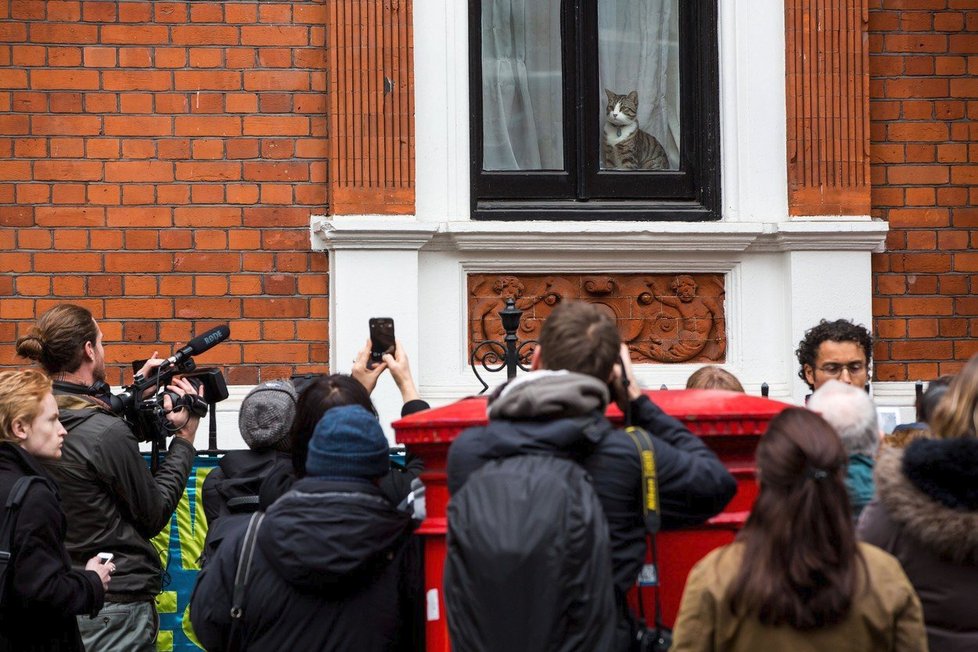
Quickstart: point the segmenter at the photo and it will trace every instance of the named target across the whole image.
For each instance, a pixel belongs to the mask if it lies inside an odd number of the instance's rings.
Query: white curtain
[[[484,154],[483,167],[487,170],[540,170],[563,169],[563,135],[560,21],[560,0],[484,0],[482,7],[483,136]],[[678,168],[680,145],[678,35],[678,0],[598,0],[599,37],[599,88],[593,101],[599,104],[598,138],[603,127],[606,101],[604,88],[623,94],[635,89],[639,96],[639,125],[658,139],[666,150],[672,169]]]
[[[664,146],[672,169],[678,169],[680,141],[678,29],[678,0],[598,0],[600,96],[593,99],[600,105],[600,118],[603,124],[607,99],[603,89],[609,89],[618,94],[626,94],[634,89],[638,92],[638,121],[641,128],[656,138]]]
[[[482,9],[482,42],[484,170],[538,170],[563,169],[562,82],[560,36],[560,0],[485,0]]]

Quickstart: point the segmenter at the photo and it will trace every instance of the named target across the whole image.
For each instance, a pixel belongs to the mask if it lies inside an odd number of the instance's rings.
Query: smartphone
[[[114,557],[113,553],[103,552],[99,552],[101,553],[97,553],[97,556],[100,560],[103,565],[107,564],[112,561],[113,557]]]
[[[395,351],[395,344],[394,323],[392,318],[386,317],[369,319],[369,328],[371,344],[370,362],[372,366],[380,363],[384,354],[389,353],[393,355]]]

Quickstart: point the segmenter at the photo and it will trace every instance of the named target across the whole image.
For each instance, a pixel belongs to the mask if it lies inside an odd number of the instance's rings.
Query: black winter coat
[[[603,415],[603,403],[592,386],[593,380],[576,373],[534,379],[528,376],[508,394],[504,392],[490,407],[490,420],[487,426],[470,428],[459,435],[451,445],[447,461],[447,478],[450,495],[459,491],[471,474],[489,461],[523,454],[545,452],[574,459],[587,471],[608,522],[613,576],[620,617],[615,649],[625,649],[630,644],[632,621],[624,596],[635,583],[646,556],[646,531],[642,508],[641,467],[636,446],[623,430],[617,430]],[[630,403],[633,423],[652,434],[658,482],[662,528],[669,529],[700,523],[720,512],[736,493],[737,483],[713,452],[677,420],[666,414],[645,395]],[[581,431],[581,417],[590,416],[595,431],[586,436]],[[669,551],[659,551],[664,558]]]
[[[32,456],[13,444],[4,441],[0,446],[0,505],[4,505],[14,484],[20,477],[31,475],[40,476],[45,479],[31,484],[20,507],[13,538],[11,563],[7,571],[8,593],[4,598],[5,607],[0,612],[0,650],[15,650],[19,652],[42,651],[83,650],[75,615],[94,615],[102,608],[104,597],[101,581],[95,572],[72,570],[69,556],[63,544],[66,530],[66,522],[56,487]]]
[[[44,466],[58,485],[68,519],[68,529],[64,540],[74,565],[82,566],[98,552],[113,552],[116,568],[106,601],[152,600],[161,590],[161,558],[149,541],[167,525],[185,489],[196,451],[191,444],[177,437],[172,438],[168,451],[156,474],[152,474],[138,447],[138,442],[126,422],[106,411],[86,397],[55,393],[60,407],[60,420],[67,430],[60,460],[44,461]]]
[[[405,584],[412,546],[408,546],[412,524],[410,516],[394,509],[374,484],[363,481],[331,481],[304,477],[269,509],[259,531],[245,600],[242,632],[243,650],[297,650],[378,652],[405,649],[414,644],[403,630],[402,609],[410,589]],[[244,533],[243,528],[231,534],[199,576],[191,601],[190,615],[196,635],[210,652],[225,650],[230,629],[230,609],[235,575]]]
[[[261,450],[236,450],[227,452],[220,460],[217,466],[207,476],[201,489],[204,511],[209,525],[213,525],[219,517],[234,513],[251,513],[259,509],[258,496],[262,481],[277,464],[291,464],[291,454],[271,449]]]

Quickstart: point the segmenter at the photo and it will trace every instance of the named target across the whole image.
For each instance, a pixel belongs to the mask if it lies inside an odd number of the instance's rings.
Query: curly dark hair
[[[800,365],[798,375],[809,387],[814,389],[805,376],[805,366],[815,367],[816,356],[820,345],[825,341],[844,342],[854,342],[861,346],[864,352],[867,364],[871,363],[872,355],[872,337],[869,331],[863,326],[844,319],[829,321],[822,319],[817,325],[807,330],[795,353]]]

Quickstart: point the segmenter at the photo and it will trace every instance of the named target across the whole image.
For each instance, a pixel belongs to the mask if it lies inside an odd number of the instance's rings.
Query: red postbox
[[[723,512],[701,526],[659,534],[658,540],[663,616],[670,626],[675,618],[687,574],[695,563],[713,549],[731,542],[744,523],[757,493],[754,456],[757,442],[771,418],[789,406],[785,403],[739,393],[715,390],[664,390],[645,393],[666,412],[679,419],[714,451],[737,480],[738,492]],[[417,531],[425,540],[425,595],[427,603],[426,650],[441,652],[450,650],[442,588],[446,545],[448,495],[446,469],[448,447],[457,435],[467,427],[486,424],[486,397],[473,397],[449,405],[415,414],[393,423],[397,441],[425,460],[425,469],[422,478],[427,488],[427,518]],[[643,596],[649,622],[654,608],[652,589],[645,589]],[[617,424],[623,419],[620,411],[613,406],[608,409],[608,417]]]

